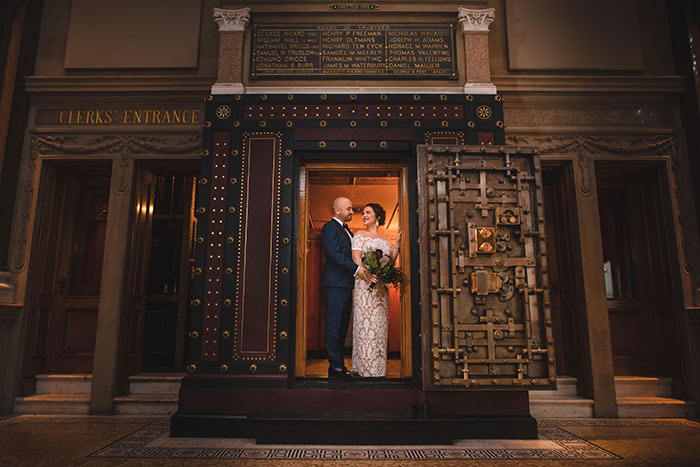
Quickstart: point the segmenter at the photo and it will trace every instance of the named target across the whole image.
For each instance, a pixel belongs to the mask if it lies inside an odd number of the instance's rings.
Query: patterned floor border
[[[473,447],[460,447],[458,442],[450,446],[298,446],[282,445],[278,446],[256,445],[254,440],[240,440],[229,442],[229,447],[196,447],[205,443],[191,438],[183,440],[192,446],[183,446],[181,440],[178,446],[163,446],[170,443],[168,421],[159,421],[150,424],[92,453],[89,457],[100,458],[176,458],[269,460],[460,460],[616,460],[622,458],[557,426],[556,421],[539,424],[540,440],[513,441],[475,440],[468,443]],[[556,448],[540,448],[527,446],[542,444],[542,440],[551,441],[547,445],[555,444]],[[498,444],[508,445],[519,442],[522,447],[499,448]]]

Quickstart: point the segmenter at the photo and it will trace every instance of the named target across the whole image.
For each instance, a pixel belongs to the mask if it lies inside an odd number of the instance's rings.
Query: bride
[[[353,300],[353,326],[352,371],[362,377],[386,377],[388,326],[388,289],[383,286],[377,286],[372,291],[369,287],[372,282],[376,282],[376,278],[365,274],[356,276]],[[352,259],[356,264],[361,265],[363,252],[369,250],[381,250],[384,254],[384,261],[395,261],[399,253],[400,231],[398,232],[394,248],[379,228],[384,224],[386,217],[386,211],[377,203],[368,203],[362,210],[362,221],[366,229],[356,232],[352,240]]]

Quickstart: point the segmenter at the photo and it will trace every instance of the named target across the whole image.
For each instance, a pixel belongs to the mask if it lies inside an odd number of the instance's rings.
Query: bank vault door
[[[553,388],[556,381],[555,361],[549,304],[541,177],[539,158],[532,150],[489,146],[418,146],[418,177],[420,230],[423,380],[424,388],[505,389]]]

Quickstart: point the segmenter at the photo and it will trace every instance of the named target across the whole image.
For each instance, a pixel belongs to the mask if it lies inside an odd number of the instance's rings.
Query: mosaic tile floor
[[[164,462],[196,460],[202,465],[275,465],[282,460],[287,467],[299,465],[317,466],[331,460],[335,466],[362,461],[375,465],[463,465],[495,460],[520,465],[567,465],[571,460],[583,461],[583,465],[700,465],[700,422],[680,419],[665,420],[661,419],[543,419],[539,421],[539,440],[458,440],[448,446],[334,446],[256,445],[254,440],[213,438],[169,438],[168,418],[157,417],[91,416],[19,416],[0,419],[0,465],[160,465]]]

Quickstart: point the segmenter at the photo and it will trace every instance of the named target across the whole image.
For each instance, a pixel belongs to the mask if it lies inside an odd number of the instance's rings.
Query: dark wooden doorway
[[[189,281],[192,276],[192,253],[196,219],[194,215],[194,198],[197,168],[195,163],[180,163],[177,167],[148,163],[140,165],[135,193],[129,276],[127,313],[124,327],[125,337],[123,373],[122,381],[126,386],[126,377],[142,371],[153,372],[184,372],[187,339],[185,339]]]
[[[679,340],[672,284],[675,276],[672,264],[673,251],[670,241],[669,190],[665,181],[665,167],[659,164],[596,162],[596,177],[604,260],[603,269],[605,280],[612,345],[614,370],[616,375],[667,376],[681,380],[680,352],[677,344]]]
[[[77,164],[47,165],[41,208],[38,213],[40,224],[34,271],[27,353],[24,393],[34,392],[35,375],[42,373],[92,373],[102,269],[104,256],[110,180],[110,164],[81,162]]]
[[[556,165],[543,166],[543,186],[545,217],[545,226],[550,284],[550,294],[553,328],[555,336],[557,374],[578,377],[580,389],[586,387],[583,380],[586,376],[583,343],[584,330],[581,271],[578,235],[576,227],[576,203],[572,172],[570,165]]]

